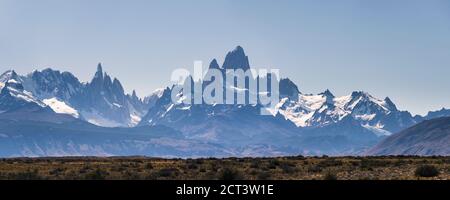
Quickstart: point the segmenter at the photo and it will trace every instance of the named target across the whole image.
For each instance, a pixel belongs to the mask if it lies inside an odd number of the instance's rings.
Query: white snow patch
[[[130,114],[131,124],[131,126],[135,126],[141,121],[141,117],[138,117],[140,116],[134,114]]]
[[[158,98],[162,97],[163,94],[165,90],[165,88],[159,88],[155,90],[152,94],[152,95],[156,95]]]
[[[189,110],[191,108],[190,104],[189,106],[185,106],[180,108],[177,109],[179,110]]]
[[[276,106],[277,109],[280,114],[284,116],[286,120],[290,120],[291,121],[298,127],[305,127],[308,125],[307,121],[311,118],[314,113],[315,112],[310,112],[301,107],[301,106],[298,102],[290,101],[289,98],[283,98]]]
[[[245,88],[241,88],[233,86],[230,86],[230,90],[231,89],[239,93],[242,92],[240,93],[247,91],[247,89]],[[262,92],[261,92],[259,93],[264,93]]]
[[[350,95],[346,95],[348,96],[336,97],[334,100],[336,106],[340,108],[344,108],[346,104],[347,104],[352,100],[352,96]]]
[[[376,126],[371,126],[367,124],[365,125],[363,125],[363,127],[371,131],[379,137],[384,136],[388,136],[392,135],[392,133],[379,127],[378,125]]]

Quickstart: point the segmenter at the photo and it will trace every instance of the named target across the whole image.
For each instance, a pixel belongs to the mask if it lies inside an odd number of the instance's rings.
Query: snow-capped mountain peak
[[[96,72],[94,76],[94,79],[98,78],[99,79],[103,79],[103,73],[102,64],[100,63],[98,63]]]
[[[220,69],[220,67],[216,59],[214,59],[210,62],[209,69]]]
[[[298,100],[298,95],[301,94],[296,84],[289,79],[288,78],[284,78],[280,80],[279,85],[279,90],[280,98],[288,97],[292,99],[293,100]]]
[[[46,107],[46,105],[39,100],[33,96],[31,92],[24,90],[23,84],[15,79],[8,79],[1,90],[0,95],[0,111],[4,112],[23,108],[24,107],[36,107],[32,109],[34,109],[37,107]]]
[[[36,70],[30,74],[22,77],[24,87],[28,90],[33,93],[33,95],[42,100],[55,97],[68,102],[76,95],[80,92],[83,85],[74,75],[69,72],[62,72],[48,68],[41,71]]]

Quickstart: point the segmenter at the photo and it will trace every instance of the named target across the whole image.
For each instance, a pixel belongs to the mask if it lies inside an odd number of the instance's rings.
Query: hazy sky
[[[64,71],[70,71],[83,81],[91,80],[98,62],[102,62],[105,71],[120,80],[129,93],[133,88],[142,96],[170,83],[170,75],[173,69],[183,67],[192,69],[194,60],[203,60],[207,65],[211,59],[216,58],[222,63],[225,54],[237,45],[243,46],[250,59],[251,66],[279,68],[282,76],[291,78],[304,93],[319,93],[328,88],[337,95],[346,95],[355,90],[364,90],[380,98],[388,96],[402,109],[422,114],[428,111],[450,106],[450,0],[361,0],[357,1],[343,0],[278,1],[250,0],[166,0],[156,1],[120,0],[0,0],[0,72],[12,68],[21,74],[50,67]]]

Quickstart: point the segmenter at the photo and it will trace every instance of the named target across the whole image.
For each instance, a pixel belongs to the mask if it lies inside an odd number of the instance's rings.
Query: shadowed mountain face
[[[381,142],[368,152],[369,155],[420,155],[424,156],[435,155],[450,155],[450,117],[446,117],[444,118],[439,118],[425,121],[412,127],[391,136]]]

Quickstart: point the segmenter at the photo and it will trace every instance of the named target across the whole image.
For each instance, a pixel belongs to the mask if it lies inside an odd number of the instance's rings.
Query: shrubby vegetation
[[[218,159],[214,158],[196,159],[165,159],[138,157],[127,157],[97,158],[87,157],[79,158],[75,157],[65,158],[32,158],[0,159],[0,179],[7,180],[40,180],[51,179],[58,180],[62,179],[75,180],[102,180],[106,179],[123,180],[171,180],[175,179],[188,180],[306,180],[412,180],[437,179],[450,180],[450,157],[409,157],[405,156],[395,157],[308,157],[298,156],[296,157],[264,158],[236,158]]]

